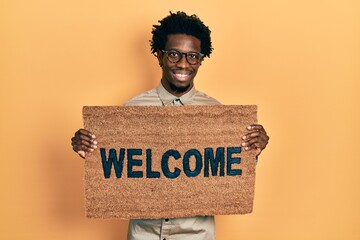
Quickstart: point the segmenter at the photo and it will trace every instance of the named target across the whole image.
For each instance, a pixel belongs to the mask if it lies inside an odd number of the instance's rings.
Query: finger
[[[253,130],[260,131],[264,130],[263,126],[259,124],[251,124],[253,125],[249,125],[247,128],[247,130]]]
[[[264,136],[264,140],[267,142],[268,142],[270,138],[265,132]]]
[[[244,147],[245,151],[248,151],[253,149],[257,149],[258,147],[257,148],[258,143],[255,143],[252,145]]]
[[[266,133],[264,129],[264,132],[259,132],[259,142],[261,142],[265,145],[267,144],[269,140],[269,137]]]
[[[259,143],[257,142],[255,143],[254,143],[250,145],[249,145],[244,148],[246,151],[254,149],[261,149],[259,150],[263,149],[261,148]]]
[[[92,142],[86,141],[88,140],[83,140],[79,138],[74,137],[70,140],[72,140],[71,144],[72,144],[74,151],[83,150],[88,151],[92,151],[97,148],[97,143],[96,141]]]
[[[261,154],[262,150],[259,148],[257,148],[256,151],[257,151],[256,156],[259,156]]]
[[[79,150],[81,151],[77,151],[77,152],[81,157],[85,159],[86,154],[84,153],[86,152]]]
[[[268,143],[269,139],[269,137],[267,135],[263,134],[262,133],[259,137],[261,142]]]
[[[251,140],[252,138],[257,137],[259,138],[259,141],[262,141],[267,143],[269,140],[269,135],[268,137],[265,131],[264,132],[260,131],[256,131],[258,132],[252,132],[247,134],[242,137],[243,142],[247,142]]]
[[[261,145],[262,147],[261,143],[257,142],[254,143],[250,145],[251,149],[260,149],[261,150],[262,149]]]
[[[73,145],[73,150],[76,152],[81,151],[88,152],[92,152],[96,149],[95,148],[91,148],[83,145]]]
[[[260,134],[260,132],[256,131],[254,132],[252,132],[247,134],[242,137],[242,139],[246,142],[250,140],[255,137],[258,137]]]
[[[256,149],[264,150],[263,149],[265,148],[266,144],[267,143],[263,142],[258,138],[255,138],[250,141],[245,143],[242,143],[242,147],[243,146],[245,150]]]
[[[73,143],[74,146],[84,146],[88,148],[96,149],[97,148],[97,144],[96,143],[92,143],[85,140],[77,139],[79,140],[75,140]]]
[[[80,150],[87,152],[93,152],[96,148],[97,150],[97,146],[94,145],[88,146],[81,144],[77,145],[76,143],[73,147],[74,151],[76,151],[76,152]]]
[[[269,137],[265,134],[267,133],[261,132],[256,132],[259,134],[253,133],[254,134],[249,134],[248,133],[249,137],[247,137],[247,141],[251,140],[252,136],[258,137],[260,142],[261,141],[267,142],[269,139]]]
[[[82,143],[86,145],[96,145],[97,143],[95,135],[91,133],[86,130],[82,129],[80,129],[80,130],[76,132],[74,137],[71,139],[73,144],[80,144]]]
[[[84,129],[81,129],[77,131],[72,139],[71,139],[73,144],[80,144],[80,142],[78,141],[82,140],[86,141],[90,144],[94,144],[96,145],[97,143],[95,135],[88,131]]]
[[[93,138],[90,137],[86,135],[81,135],[83,134],[79,135],[78,136],[78,137],[74,139],[81,140],[85,141],[91,144],[95,144],[96,146],[97,142],[95,137]]]
[[[252,139],[246,142],[244,142],[243,141],[242,146],[247,147],[248,147],[255,143],[259,142],[259,138],[258,137],[252,138],[250,138]]]
[[[262,125],[257,124],[255,125],[251,125],[247,127],[247,130],[251,132],[260,132],[258,133],[263,134],[267,136],[267,134],[265,130]]]
[[[84,136],[88,136],[90,138],[96,138],[94,134],[87,130],[83,129],[79,129],[75,134],[75,136],[84,135]]]

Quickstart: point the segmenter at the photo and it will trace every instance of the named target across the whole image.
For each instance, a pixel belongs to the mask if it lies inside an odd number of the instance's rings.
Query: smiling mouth
[[[174,73],[173,71],[173,75],[179,80],[188,80],[189,76],[190,78],[191,73]]]

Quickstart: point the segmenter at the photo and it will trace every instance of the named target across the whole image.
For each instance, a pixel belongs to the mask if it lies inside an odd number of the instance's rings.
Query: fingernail
[[[245,140],[246,138],[246,136],[243,136],[242,139]]]
[[[95,149],[97,149],[97,146],[95,145],[91,146]]]
[[[95,138],[95,135],[93,134],[90,136],[93,138]]]
[[[243,146],[244,146],[247,144],[245,143],[240,144]]]
[[[249,150],[249,147],[245,147],[245,150]]]
[[[95,146],[97,143],[97,141],[96,140],[92,140],[92,142]]]
[[[95,149],[90,149],[91,152],[95,151],[93,150]]]
[[[253,128],[250,126],[248,126],[247,129],[251,130]]]
[[[81,150],[77,152],[78,154],[84,158],[85,158],[85,152]]]

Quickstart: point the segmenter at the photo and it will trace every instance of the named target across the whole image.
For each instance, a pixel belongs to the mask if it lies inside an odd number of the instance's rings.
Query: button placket
[[[171,223],[169,219],[167,218],[162,220],[161,233],[161,239],[166,240],[168,237],[170,233]]]

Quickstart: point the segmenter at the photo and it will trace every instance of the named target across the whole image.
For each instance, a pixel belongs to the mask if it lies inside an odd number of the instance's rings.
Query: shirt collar
[[[178,98],[184,105],[186,105],[190,103],[192,97],[195,95],[196,91],[195,87],[193,86],[188,92],[183,95],[179,97],[176,96],[167,91],[164,87],[161,82],[160,83],[156,90],[157,90],[158,95],[164,106],[165,105],[171,105],[171,104],[174,100]]]

